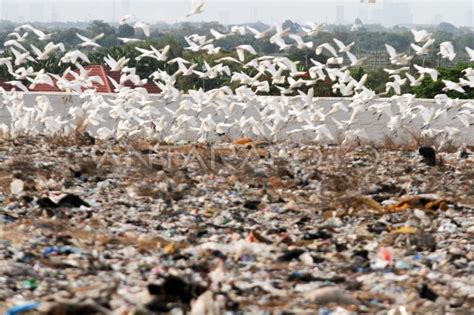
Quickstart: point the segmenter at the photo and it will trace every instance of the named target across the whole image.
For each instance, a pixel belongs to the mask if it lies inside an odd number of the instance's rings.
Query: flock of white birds
[[[365,86],[367,75],[358,80],[352,78],[350,68],[363,64],[364,58],[357,58],[351,50],[356,43],[347,44],[337,39],[315,47],[310,38],[324,30],[325,25],[312,23],[304,27],[304,33],[295,34],[279,25],[260,31],[251,27],[233,26],[225,34],[212,29],[209,36],[193,34],[184,38],[188,45],[185,49],[194,52],[204,52],[210,55],[219,53],[221,49],[217,44],[222,38],[251,34],[257,39],[277,45],[282,53],[277,56],[259,56],[251,45],[238,45],[234,54],[216,60],[214,65],[204,61],[204,67],[183,58],[169,59],[170,47],[135,48],[140,54],[137,61],[149,58],[179,66],[177,72],[169,73],[164,69],[156,69],[149,78],[141,78],[133,67],[127,67],[130,59],[125,56],[117,61],[108,55],[104,61],[112,71],[121,71],[119,83],[110,78],[117,93],[110,95],[97,93],[93,84],[105,84],[100,77],[90,75],[85,68],[90,62],[85,51],[99,48],[103,33],[91,38],[77,34],[82,41],[75,50],[66,51],[64,44],[54,42],[55,33],[46,33],[28,24],[17,27],[4,43],[4,47],[12,52],[13,56],[0,58],[0,62],[15,79],[7,82],[22,91],[2,89],[3,103],[10,116],[0,127],[3,134],[11,136],[44,134],[51,135],[74,133],[78,129],[92,128],[96,136],[102,139],[133,137],[155,138],[172,142],[178,140],[182,134],[191,133],[197,135],[199,141],[209,141],[217,136],[249,137],[275,140],[287,126],[296,126],[286,133],[288,137],[300,134],[315,141],[330,141],[363,138],[366,130],[356,121],[363,112],[370,112],[375,121],[387,115],[386,134],[395,134],[406,125],[416,120],[421,121],[419,132],[423,136],[454,140],[463,128],[471,128],[474,115],[474,102],[450,98],[444,94],[435,97],[436,107],[419,104],[414,95],[400,93],[404,85],[418,86],[426,76],[438,80],[438,70],[411,63],[414,57],[427,54],[431,49],[438,49],[440,57],[453,61],[457,55],[451,42],[436,43],[431,34],[424,30],[412,30],[414,41],[411,45],[415,55],[396,51],[390,44],[385,45],[392,65],[391,69],[385,69],[392,80],[386,84],[386,95],[392,91],[396,94],[390,98],[383,98]],[[79,95],[82,101],[81,105],[68,107],[66,114],[59,114],[53,108],[47,94],[37,96],[34,104],[25,104],[24,94],[39,84],[55,85],[62,91]],[[192,76],[200,80],[212,79],[221,76],[229,76],[232,82],[238,82],[239,87],[233,90],[228,86],[206,91],[201,89],[184,92],[175,87],[179,76]],[[347,97],[348,103],[337,99],[329,108],[321,105],[312,87],[327,78],[334,82],[332,89]],[[283,55],[291,48],[306,51],[315,49],[315,54],[327,56],[326,64],[312,59],[309,71],[298,71],[298,64]],[[44,70],[36,71],[26,63],[48,60],[51,56],[61,54],[61,62],[76,67],[76,72],[70,67],[62,74],[48,73]],[[468,67],[459,82],[444,80],[445,90],[465,93],[466,89],[474,88],[474,70]],[[120,25],[129,24],[149,38],[151,28],[131,14],[120,19]],[[150,81],[154,82],[161,90],[158,98],[151,97],[142,86]],[[447,118],[449,113],[457,122],[457,126],[434,127],[434,122]],[[281,97],[264,97],[272,85],[281,91]],[[187,17],[203,12],[204,2],[198,2]],[[26,39],[35,35],[38,44],[26,47]],[[140,42],[139,38],[119,38],[124,44]],[[228,64],[239,64],[241,71],[232,72]],[[250,77],[243,69],[255,69],[257,74]],[[466,46],[470,59],[474,62],[474,50]],[[132,82],[136,87],[125,86],[126,82]],[[410,68],[416,70],[416,76],[409,73]],[[347,119],[335,119],[343,113]]]

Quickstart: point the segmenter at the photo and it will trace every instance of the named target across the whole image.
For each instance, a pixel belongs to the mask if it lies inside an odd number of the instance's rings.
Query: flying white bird
[[[402,68],[394,69],[390,69],[384,68],[383,70],[390,75],[400,74],[405,71],[409,71],[411,69],[408,67],[400,67]]]
[[[386,83],[386,92],[384,93],[388,93],[392,88],[396,94],[399,95],[401,94],[401,87],[405,84],[407,79],[400,79],[402,78],[398,75],[395,75],[391,77],[395,80]]]
[[[405,54],[401,53],[397,53],[394,47],[390,45],[386,44],[385,45],[385,46],[390,58],[390,62],[395,65],[399,65],[404,66],[408,64],[413,58],[413,56],[409,56]]]
[[[350,66],[354,67],[357,66],[361,65],[367,58],[368,57],[364,57],[359,59],[353,54],[349,51],[347,51],[346,54],[349,59],[351,62]]]
[[[312,41],[306,42],[304,42],[302,38],[298,35],[294,34],[291,34],[288,36],[296,42],[296,47],[301,50],[310,49],[314,48],[313,47],[313,43]],[[280,37],[279,37],[280,39],[282,38]]]
[[[456,91],[460,93],[465,93],[465,90],[457,83],[453,82],[449,80],[443,80],[441,81],[445,84],[445,88],[443,88],[443,91],[447,91],[452,90]]]
[[[82,52],[78,50],[73,50],[75,51],[70,51],[65,54],[61,59],[61,62],[64,63],[69,63],[76,64],[78,60],[81,60],[86,63],[90,63],[90,61],[88,57]]]
[[[302,27],[303,31],[305,32],[307,36],[311,36],[319,34],[320,32],[324,30],[325,23],[308,23],[309,28]]]
[[[136,16],[132,14],[128,14],[124,16],[120,19],[119,24],[119,25],[123,25],[127,24],[128,21],[134,19],[135,17]]]
[[[36,28],[29,24],[25,24],[15,28],[15,31],[26,30],[26,29],[32,31],[38,38],[38,40],[43,41],[49,41],[55,34],[56,33],[51,33],[47,34],[40,30]]]
[[[44,69],[42,69],[36,74],[35,78],[31,78],[29,77],[27,78],[31,83],[29,87],[31,89],[35,89],[38,84],[46,84],[54,87],[55,85],[51,77],[46,73]]]
[[[104,60],[111,70],[112,71],[120,71],[129,63],[130,59],[131,58],[122,57],[118,60],[115,60],[112,56],[108,55],[105,58],[104,56]]]
[[[435,69],[422,67],[416,64],[414,64],[415,69],[421,74],[426,74],[430,75],[433,81],[437,81],[438,77],[438,71]]]
[[[135,38],[128,38],[118,37],[118,41],[119,40],[125,44],[131,43],[135,43],[142,42],[143,40]]]
[[[424,73],[422,74],[417,78],[416,78],[409,73],[407,71],[405,74],[406,78],[410,81],[410,86],[415,87],[415,86],[419,86],[424,79],[425,78],[425,74]]]
[[[20,89],[25,92],[29,92],[28,88],[20,81],[7,81],[6,83],[16,87]]]
[[[430,47],[434,44],[435,40],[436,39],[430,39],[424,43],[421,47],[413,43],[412,42],[411,46],[415,51],[417,56],[418,55],[424,55],[428,54]]]
[[[10,49],[13,54],[15,57],[15,66],[18,66],[22,64],[28,62],[26,61],[36,62],[36,61],[32,56],[31,58],[30,52],[26,51],[28,52],[21,53],[16,50],[12,47]]]
[[[4,47],[7,48],[12,46],[17,48],[23,51],[28,51],[20,42],[14,39],[12,39],[5,41],[3,44]]]
[[[29,34],[30,33],[26,32],[21,35],[17,32],[12,32],[7,35],[7,37],[15,37],[17,42],[21,43],[25,42],[27,37]]]
[[[4,65],[6,66],[9,73],[12,73],[13,71],[12,62],[11,64],[12,57],[3,57],[1,58],[0,59],[0,66]]]
[[[150,26],[148,24],[139,21],[134,24],[134,29],[141,29],[146,37],[150,37]]]
[[[245,61],[245,52],[247,52],[253,55],[257,55],[257,53],[255,49],[250,45],[240,45],[236,47],[237,54],[240,61],[243,62]]]
[[[232,26],[231,29],[230,34],[240,34],[242,36],[246,35],[246,28],[245,26],[241,26],[235,25],[236,26]]]
[[[453,61],[456,56],[456,53],[455,53],[453,44],[449,41],[445,41],[440,44],[440,52],[437,53],[437,54],[442,56],[442,58],[447,59],[450,61]]]
[[[470,61],[473,62],[474,60],[474,49],[472,49],[469,47],[465,47],[465,49],[468,54],[470,58]]]
[[[194,6],[190,13],[187,14],[186,17],[190,17],[190,16],[199,14],[203,13],[203,8],[205,3],[204,1],[200,1]]]
[[[33,51],[37,56],[37,60],[48,60],[52,54],[53,55],[56,51],[60,50],[61,52],[65,52],[65,48],[63,43],[54,44],[53,42],[49,42],[45,47],[43,51],[42,51],[32,44],[30,45]]]
[[[414,39],[416,43],[426,42],[427,41],[431,39],[432,35],[432,33],[428,33],[426,30],[422,30],[418,31],[414,29],[411,30],[411,31],[414,36]]]
[[[323,43],[316,48],[315,52],[318,56],[319,55],[322,53],[323,49],[325,49],[331,54],[335,57],[337,58],[338,57],[337,53],[335,49],[331,44],[327,43]]]
[[[219,32],[214,29],[211,28],[210,31],[211,35],[214,36],[215,39],[218,40],[225,38],[229,35],[227,34],[223,34]]]
[[[273,27],[271,27],[266,30],[262,32],[259,31],[254,28],[247,26],[247,29],[254,34],[255,39],[262,39],[268,37],[271,32],[273,31]]]
[[[335,38],[333,38],[334,43],[335,42],[339,49],[339,52],[344,53],[345,53],[349,52],[351,48],[355,45],[355,43],[354,41],[347,45],[346,45],[341,41]]]
[[[79,43],[79,47],[88,48],[99,48],[102,46],[98,44],[97,45],[96,41],[104,37],[104,35],[106,34],[102,33],[92,38],[89,38],[82,35],[78,33],[75,35],[83,41],[80,45]]]

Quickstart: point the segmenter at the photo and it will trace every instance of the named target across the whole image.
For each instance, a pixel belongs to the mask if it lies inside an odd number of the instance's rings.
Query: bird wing
[[[394,47],[390,46],[392,45],[385,44],[386,49],[391,58],[395,58],[397,55],[397,53]]]
[[[78,33],[76,33],[76,36],[82,40],[82,41],[86,42],[90,42],[92,40]]]
[[[342,49],[346,48],[346,44],[345,46],[344,43],[336,38],[333,38],[333,40],[339,48],[339,49],[343,50]]]
[[[357,57],[353,54],[351,52],[347,51],[346,54],[350,60],[352,64],[356,64],[358,61]]]
[[[257,36],[261,34],[261,32],[260,32],[254,28],[253,28],[249,26],[247,26],[247,29],[251,31],[255,36]]]
[[[100,33],[100,34],[96,36],[93,38],[92,39],[93,42],[95,42],[100,39],[104,37],[105,35],[104,33]]]
[[[135,29],[138,28],[142,29],[146,37],[149,37],[150,35],[150,27],[146,23],[140,22],[136,22],[134,26]]]
[[[34,45],[32,43],[30,46],[34,53],[39,57],[41,54],[42,56],[42,51]]]
[[[210,31],[210,32],[216,39],[221,38],[224,36],[224,35],[211,28]]]
[[[465,47],[466,52],[467,52],[471,59],[471,61],[474,61],[474,49],[472,49],[469,47]]]
[[[301,45],[304,44],[304,43],[301,37],[295,34],[290,34],[289,37],[294,40],[297,44]]]

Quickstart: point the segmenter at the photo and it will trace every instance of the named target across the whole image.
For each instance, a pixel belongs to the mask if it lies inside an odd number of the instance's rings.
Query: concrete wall
[[[387,129],[388,116],[383,115],[379,117],[368,111],[359,114],[357,121],[349,129],[363,128],[372,141],[382,141],[387,135],[399,141],[406,141],[412,133],[419,133],[423,121],[418,118],[399,129],[395,134]],[[54,109],[54,113],[49,115],[60,115],[67,118],[69,109],[74,106],[81,106],[84,101],[80,96],[64,93],[26,93],[23,95],[25,106],[32,106],[35,102],[36,97],[40,95],[47,95]],[[431,126],[436,129],[442,129],[446,126],[461,128],[461,132],[455,139],[459,142],[474,145],[474,125],[467,128],[460,123],[458,119],[454,119],[458,110],[454,108],[448,112],[448,119],[440,119]],[[289,134],[294,129],[301,128],[303,124],[296,121],[292,121],[285,125],[281,129],[272,139],[276,141],[313,141],[316,135],[312,132]],[[163,108],[167,107],[172,110],[177,110],[178,103],[165,104],[164,100],[159,96],[150,96],[154,106],[158,109],[158,113],[154,117],[157,121],[163,114],[169,123],[163,135],[169,135],[173,118],[171,114]],[[244,113],[246,117],[254,116],[257,121],[261,121],[261,115],[259,111],[265,107],[266,101],[270,98],[280,98],[263,96],[253,102],[251,108]],[[332,104],[336,102],[343,101],[346,105],[350,103],[350,99],[334,98],[320,98],[314,101],[314,108],[323,107],[325,112],[329,111]],[[176,140],[197,140],[199,136],[196,130],[188,129],[177,135]],[[215,122],[225,122],[223,115],[216,115],[215,109],[211,107],[205,107],[198,117],[202,119],[209,114],[213,115]],[[330,118],[325,122],[337,139],[335,142],[342,140],[341,133]],[[425,99],[418,99],[410,106],[422,105],[440,108],[433,100]],[[10,124],[10,115],[3,105],[0,109],[0,123]],[[239,126],[234,126],[229,131],[228,135],[231,139],[243,136]],[[338,120],[348,120],[351,113],[338,112],[333,117]],[[107,111],[103,111],[104,117],[109,117],[103,125],[112,128],[117,123],[108,116]],[[301,97],[290,97],[290,110],[291,106],[301,105]],[[231,118],[239,120],[242,116],[242,110],[238,107]],[[265,131],[265,138],[271,139],[270,130],[262,122],[262,127]],[[210,140],[216,140],[220,137],[214,134],[208,134]],[[115,94],[102,94],[107,99],[114,98]],[[392,103],[392,109],[395,114],[399,108]],[[89,132],[94,133],[97,128],[89,126]],[[376,102],[389,101],[388,99],[380,99]]]

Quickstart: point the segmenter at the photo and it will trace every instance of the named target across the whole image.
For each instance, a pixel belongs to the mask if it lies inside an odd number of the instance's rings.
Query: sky
[[[34,0],[0,0],[0,18],[18,22],[29,22],[33,21],[48,22],[89,21],[96,19],[103,20],[107,22],[118,21],[120,17],[128,13],[133,13],[141,20],[151,23],[159,22],[206,21],[216,21],[226,24],[246,23],[260,21],[267,23],[277,23],[289,19],[301,23],[312,21],[329,23],[348,24],[353,22],[358,17],[365,23],[377,23],[389,26],[397,24],[438,24],[442,22],[448,22],[458,26],[474,26],[474,0],[431,1],[423,0],[376,0],[376,4],[360,3],[364,0],[259,0],[207,0],[205,5],[203,14],[189,18],[185,18],[186,13],[193,7],[192,0]]]

